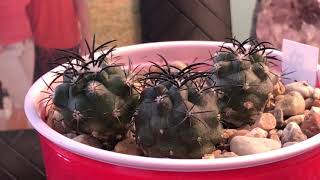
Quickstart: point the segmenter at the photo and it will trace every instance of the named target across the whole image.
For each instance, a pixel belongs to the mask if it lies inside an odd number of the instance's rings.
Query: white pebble
[[[237,136],[233,138],[232,139],[230,143],[230,150],[238,155],[246,155],[260,153],[269,151],[281,148],[281,143],[275,140],[264,138],[249,137],[243,136]]]

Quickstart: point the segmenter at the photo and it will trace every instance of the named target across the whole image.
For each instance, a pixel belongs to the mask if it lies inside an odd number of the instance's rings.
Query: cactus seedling
[[[136,136],[137,142],[147,156],[156,157],[185,158],[201,158],[204,154],[212,152],[216,143],[219,141],[221,128],[218,118],[218,109],[216,105],[216,95],[211,86],[206,83],[208,72],[197,72],[194,70],[206,64],[202,63],[195,63],[182,68],[170,64],[163,58],[165,65],[163,66],[153,62],[149,72],[145,74],[144,80],[146,87],[141,94],[140,102],[134,117],[136,129]]]
[[[105,52],[101,50],[108,46],[112,41],[103,44],[96,48],[94,40],[91,48],[88,44],[89,55],[85,58],[71,52],[64,52],[67,54],[63,58],[69,59],[66,64],[60,64],[64,67],[64,71],[52,71],[57,75],[54,79],[48,86],[51,90],[48,97],[44,99],[48,102],[52,99],[55,110],[61,115],[64,125],[79,134],[90,134],[94,135],[101,134],[108,139],[121,139],[127,131],[132,116],[135,111],[139,96],[135,83],[137,74],[139,73],[138,69],[131,66],[126,70],[119,64],[112,62],[112,51],[116,48],[114,46]],[[51,88],[53,83],[61,83],[55,88]]]
[[[269,59],[277,59],[270,55],[270,51],[274,48],[268,47],[269,43],[265,42],[258,42],[255,40],[249,38],[242,43],[234,39],[230,39],[232,43],[231,47],[224,44],[221,47],[214,58],[213,74],[212,78],[214,83],[223,94],[223,97],[219,99],[219,106],[222,110],[223,121],[230,126],[235,127],[239,127],[245,124],[253,123],[252,117],[258,113],[263,111],[268,100],[273,91],[273,87],[279,80],[278,76],[269,69],[270,66],[275,64]]]

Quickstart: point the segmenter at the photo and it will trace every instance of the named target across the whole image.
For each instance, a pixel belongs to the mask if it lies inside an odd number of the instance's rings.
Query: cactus
[[[263,111],[267,102],[272,95],[274,85],[279,81],[279,76],[270,70],[270,66],[276,65],[270,59],[277,60],[274,56],[270,56],[270,51],[274,48],[268,47],[269,43],[265,42],[260,43],[255,40],[249,38],[242,43],[234,39],[230,39],[232,46],[222,45],[220,49],[213,58],[214,60],[212,80],[214,85],[219,88],[220,95],[219,102],[219,107],[221,110],[221,117],[224,124],[230,127],[239,127],[245,124],[249,124],[253,123],[254,116]]]
[[[86,134],[95,136],[102,135],[107,139],[121,139],[127,131],[130,125],[131,118],[135,110],[139,98],[139,94],[135,82],[139,72],[137,67],[133,68],[131,62],[128,69],[124,69],[123,65],[112,62],[112,51],[116,48],[114,46],[104,53],[102,49],[108,46],[112,41],[103,44],[96,48],[94,40],[91,48],[87,43],[89,54],[86,58],[70,52],[66,51],[64,57],[69,61],[65,64],[61,64],[64,68],[63,71],[51,71],[57,75],[48,86],[52,93],[48,93],[49,97],[42,99],[48,103],[51,99],[54,109],[59,113],[65,126],[78,134]],[[55,88],[51,87],[55,82],[60,84]]]
[[[167,61],[162,57],[165,63],[164,67],[151,61],[152,65],[150,69],[145,75],[144,81],[146,86],[141,95],[140,102],[134,117],[136,132],[136,139],[138,144],[147,156],[154,157],[185,158],[200,158],[205,154],[210,153],[215,149],[215,144],[219,142],[221,135],[221,127],[218,116],[218,109],[216,103],[216,94],[212,87],[207,84],[207,72],[195,72],[195,69],[205,65],[204,63],[195,63],[182,68],[173,65],[169,65]]]

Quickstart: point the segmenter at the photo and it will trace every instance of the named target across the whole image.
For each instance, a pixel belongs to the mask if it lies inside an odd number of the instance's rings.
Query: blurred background
[[[221,41],[229,37],[235,37],[241,41],[251,36],[260,40],[269,41],[280,49],[283,37],[289,39],[319,47],[320,40],[319,25],[320,10],[318,0],[284,0],[280,1],[274,0],[249,0],[243,1],[233,0],[104,0],[0,0],[0,7],[0,65],[0,130],[25,129],[30,127],[27,122],[23,110],[23,98],[31,84],[43,74],[55,66],[50,61],[62,55],[54,49],[66,49],[85,55],[84,40],[92,41],[92,34],[96,35],[97,43],[102,43],[116,38],[118,47],[140,43],[179,40],[200,40]]]

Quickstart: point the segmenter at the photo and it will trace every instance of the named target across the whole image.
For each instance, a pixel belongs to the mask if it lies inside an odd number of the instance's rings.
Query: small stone
[[[312,98],[309,98],[305,99],[305,109],[309,109],[313,106],[314,102],[314,99]]]
[[[290,92],[295,91],[299,92],[304,98],[308,98],[313,97],[314,93],[314,88],[305,81],[298,81],[300,82],[295,82],[288,84],[285,86],[286,90],[286,92]]]
[[[65,125],[63,121],[63,117],[61,113],[54,109],[54,107],[51,107],[48,111],[47,124],[53,129],[61,134],[65,134],[70,132],[71,130],[65,126]]]
[[[269,135],[275,134],[278,135],[278,130],[277,129],[273,129],[269,131]]]
[[[320,112],[320,107],[315,107],[313,106],[310,110],[310,112],[317,113],[319,114]]]
[[[284,131],[280,129],[280,130],[277,131],[278,136],[281,137],[282,137],[283,132]]]
[[[133,155],[142,155],[142,152],[138,147],[135,141],[136,140],[131,138],[127,138],[117,143],[114,149],[115,152],[126,154]]]
[[[280,81],[277,81],[279,82],[275,84],[277,85],[274,85],[273,93],[275,96],[284,94],[285,92],[285,88],[284,84]]]
[[[275,107],[275,103],[273,99],[269,99],[266,104],[265,107],[265,111],[270,111],[274,109]]]
[[[226,158],[239,156],[235,153],[233,152],[224,152],[219,155],[214,157],[217,158]]]
[[[282,148],[293,145],[298,143],[300,142],[286,142],[288,143],[284,143],[282,146]]]
[[[242,129],[240,130],[236,130],[238,131],[234,133],[229,139],[230,140],[235,137],[238,136],[246,136],[246,133],[247,135],[250,131],[246,129]]]
[[[320,99],[314,99],[312,106],[319,107],[320,107]]]
[[[281,148],[281,143],[277,141],[270,139],[264,138],[260,138],[241,136],[237,136],[231,139],[230,146],[231,151],[235,153],[240,156],[245,155],[260,153],[269,151]]]
[[[92,131],[91,135],[95,138],[100,140],[103,141],[107,141],[109,136],[111,136],[107,133],[103,133],[95,131]]]
[[[275,140],[280,142],[281,141],[277,131],[277,129],[272,129],[274,130],[270,130],[268,134],[268,138]]]
[[[298,124],[299,125],[301,125],[304,120],[305,116],[304,114],[300,115],[297,115],[289,117],[286,121],[285,119],[285,124],[289,124],[290,122],[294,122]]]
[[[277,123],[275,117],[274,118],[273,114],[269,113],[262,113],[260,117],[256,120],[253,126],[254,127],[258,127],[264,130],[270,130],[275,128]]]
[[[310,110],[306,109],[303,114],[304,115],[306,116],[307,115],[310,113]]]
[[[212,154],[216,157],[222,154],[222,151],[220,150],[215,150],[215,152],[214,150]]]
[[[283,111],[280,109],[275,109],[269,113],[272,113],[276,120],[276,127],[280,128],[281,127],[285,124],[284,119]]]
[[[317,108],[313,107],[312,108],[310,112],[305,118],[301,126],[302,131],[306,134],[308,138],[309,138],[318,134],[319,132],[320,134],[320,113],[319,113]]]
[[[284,116],[289,116],[303,114],[303,113],[305,109],[305,103],[304,99],[300,93],[295,91],[290,91],[289,93],[285,95],[281,95],[276,97],[276,109],[282,109],[283,111]]]
[[[71,139],[75,138],[77,136],[76,133],[67,133],[63,135]]]
[[[248,133],[245,135],[249,137],[266,138],[268,136],[268,132],[258,127],[253,129]]]
[[[313,97],[315,99],[320,99],[320,89],[318,88],[314,88]]]
[[[223,135],[221,135],[223,139],[228,139],[233,136],[233,134],[237,132],[237,130],[235,129],[225,129],[222,134]]]
[[[201,158],[204,159],[215,159],[215,158],[214,154],[203,154],[205,155]]]
[[[288,123],[283,131],[281,139],[282,144],[289,142],[299,142],[303,141],[307,139],[307,136],[301,131],[300,127],[297,123],[293,122]]]
[[[281,142],[280,137],[278,135],[274,134],[275,135],[270,135],[269,138],[279,142]]]
[[[72,139],[83,144],[84,144],[94,147],[98,148],[102,148],[102,144],[95,138],[91,136],[84,134],[80,134],[82,135],[79,135],[73,138]]]

